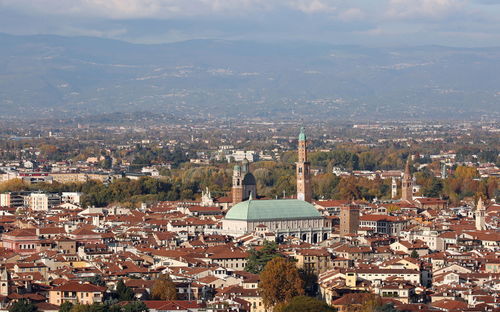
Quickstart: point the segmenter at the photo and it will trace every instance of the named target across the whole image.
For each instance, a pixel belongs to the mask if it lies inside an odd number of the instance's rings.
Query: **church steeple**
[[[6,268],[5,270],[1,270],[0,275],[0,295],[5,296],[5,297],[9,295],[9,290],[10,278]]]
[[[481,230],[486,230],[485,217],[486,207],[485,209],[484,203],[481,197],[480,197],[476,206],[475,218],[476,230],[480,231]]]
[[[296,164],[297,170],[297,199],[306,201],[311,203],[312,199],[312,194],[310,176],[310,164],[307,159],[307,140],[304,129],[302,127],[298,139],[298,160]]]
[[[407,160],[404,174],[402,180],[402,191],[401,200],[408,201],[412,201],[413,199],[413,181],[410,169],[410,155]]]

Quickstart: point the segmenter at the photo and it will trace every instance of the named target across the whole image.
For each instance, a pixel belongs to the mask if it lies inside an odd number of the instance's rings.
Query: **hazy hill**
[[[384,119],[405,118],[475,118],[483,115],[500,117],[500,48],[466,49],[439,47],[368,48],[355,46],[337,46],[304,42],[271,44],[267,43],[211,40],[199,40],[160,45],[138,45],[112,40],[82,37],[34,36],[15,36],[0,34],[0,116],[5,117],[70,116],[119,111],[139,111],[166,112],[181,116],[254,116],[284,118]]]

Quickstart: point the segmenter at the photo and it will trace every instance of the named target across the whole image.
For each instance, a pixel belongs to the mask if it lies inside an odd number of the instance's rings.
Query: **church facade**
[[[248,164],[243,163],[242,166],[235,166],[233,176],[233,206],[227,213],[222,221],[224,234],[239,236],[254,232],[273,232],[279,240],[291,236],[299,238],[310,243],[316,243],[329,238],[332,228],[331,221],[326,219],[311,203],[312,199],[310,172],[310,164],[307,159],[307,138],[302,128],[299,137],[298,160],[296,164],[297,180],[297,199],[255,200],[257,193],[255,179],[248,169]]]

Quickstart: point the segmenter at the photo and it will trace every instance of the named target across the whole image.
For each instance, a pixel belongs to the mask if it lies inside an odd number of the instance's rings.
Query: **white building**
[[[62,196],[62,202],[67,203],[75,204],[76,205],[80,205],[82,193],[78,192],[63,192],[61,198]]]
[[[58,194],[35,193],[31,193],[30,195],[25,197],[25,206],[34,211],[47,211],[51,208],[61,203],[61,198]]]
[[[255,151],[244,151],[241,150],[233,152],[231,155],[226,155],[226,160],[229,162],[233,161],[236,162],[240,162],[244,160],[246,158],[249,162],[253,162],[257,160],[258,160],[258,153],[257,155]]]

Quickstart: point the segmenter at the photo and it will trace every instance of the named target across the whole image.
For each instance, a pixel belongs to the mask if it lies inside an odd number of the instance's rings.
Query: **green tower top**
[[[299,136],[299,141],[304,141],[306,140],[306,136],[304,131],[304,127],[301,127],[300,133]]]

